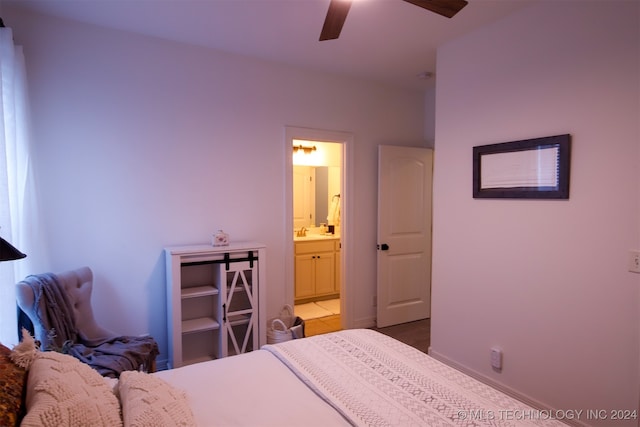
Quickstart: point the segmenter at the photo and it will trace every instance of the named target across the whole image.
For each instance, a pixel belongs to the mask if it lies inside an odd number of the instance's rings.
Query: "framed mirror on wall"
[[[569,199],[570,159],[570,134],[561,135],[473,147],[473,198]]]

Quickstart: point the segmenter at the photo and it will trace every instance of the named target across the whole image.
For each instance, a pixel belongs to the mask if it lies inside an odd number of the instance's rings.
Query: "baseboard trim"
[[[376,326],[376,321],[375,317],[364,317],[366,318],[355,319],[354,321],[353,328],[358,329],[366,329],[371,328]]]
[[[447,365],[472,377],[477,380],[494,388],[538,410],[549,411],[555,411],[559,409],[548,406],[537,400],[506,385],[452,360],[446,356],[439,353],[429,346],[428,350],[428,354],[435,359]],[[560,420],[568,425],[579,427],[588,427],[588,425],[579,420],[567,420]]]

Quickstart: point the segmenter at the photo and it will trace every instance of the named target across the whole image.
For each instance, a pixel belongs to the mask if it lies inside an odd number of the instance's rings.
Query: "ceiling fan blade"
[[[344,24],[346,17],[351,6],[351,0],[331,0],[320,36],[320,41],[329,40],[338,38]]]
[[[449,18],[453,17],[457,13],[469,3],[465,0],[403,0],[412,4]]]

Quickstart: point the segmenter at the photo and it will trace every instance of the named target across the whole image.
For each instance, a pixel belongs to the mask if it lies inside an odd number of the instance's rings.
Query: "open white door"
[[[430,317],[431,271],[432,178],[433,158],[433,150],[425,148],[390,146],[379,145],[378,192],[377,312],[377,327],[383,327],[423,319]]]
[[[293,223],[294,229],[299,229],[302,227],[308,227],[316,223],[314,216],[314,211],[311,207],[314,203],[315,195],[313,183],[314,175],[313,167],[305,166],[299,166],[293,165]]]

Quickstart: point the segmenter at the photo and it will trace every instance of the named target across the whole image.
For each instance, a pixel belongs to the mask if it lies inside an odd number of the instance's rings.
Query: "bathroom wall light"
[[[301,151],[305,154],[310,154],[315,151],[317,150],[316,146],[311,146],[311,147],[300,145],[296,146],[293,146],[293,149],[294,153],[297,153]]]

